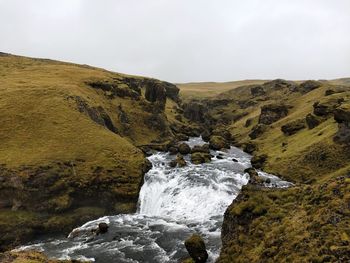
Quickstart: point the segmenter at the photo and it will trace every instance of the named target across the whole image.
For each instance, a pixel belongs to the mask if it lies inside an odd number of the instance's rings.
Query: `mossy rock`
[[[191,154],[191,162],[194,164],[198,164],[207,163],[211,161],[211,155],[209,153],[201,152],[195,152]]]
[[[208,257],[208,253],[207,253],[205,244],[203,238],[197,234],[194,234],[188,238],[185,242],[185,246],[190,256],[191,256],[195,263],[204,263],[207,261]]]
[[[226,149],[230,148],[230,146],[228,142],[222,137],[221,136],[213,135],[215,136],[211,136],[209,143],[209,147],[214,150]]]

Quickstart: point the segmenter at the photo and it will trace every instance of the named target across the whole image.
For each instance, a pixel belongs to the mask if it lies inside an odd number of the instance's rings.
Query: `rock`
[[[245,143],[243,146],[243,151],[247,153],[251,154],[255,151],[257,150],[257,145],[251,142],[247,142],[249,143]]]
[[[204,241],[198,234],[193,234],[192,236],[185,240],[185,246],[189,254],[195,262],[196,263],[204,263],[207,261],[208,257],[208,253],[207,253]]]
[[[282,104],[267,104],[269,105],[264,105],[261,109],[261,113],[259,117],[259,124],[264,124],[269,125],[275,122],[288,115],[288,110],[289,106]]]
[[[227,141],[231,141],[232,139],[231,133],[223,126],[220,126],[216,128],[212,131],[212,135],[220,136],[224,138]]]
[[[310,114],[307,115],[305,119],[307,125],[309,129],[312,129],[316,127],[321,123],[321,119],[318,117],[310,113]]]
[[[338,124],[338,130],[334,137],[334,141],[338,143],[341,143],[350,144],[350,106],[346,107],[342,107],[335,110],[334,114],[334,118],[335,120]]]
[[[268,126],[263,124],[258,124],[254,126],[249,134],[249,136],[251,139],[255,139],[259,137],[267,130]]]
[[[209,130],[204,130],[201,134],[202,139],[206,142],[209,142],[211,134]]]
[[[264,183],[264,179],[260,177],[259,176],[257,171],[253,168],[248,168],[244,170],[244,172],[249,174],[250,178],[249,177],[249,181],[248,183],[256,185],[262,185]]]
[[[344,105],[344,107],[337,108],[334,112],[334,118],[337,123],[341,123],[350,124],[350,105],[347,109]]]
[[[191,161],[193,164],[197,164],[206,163],[211,161],[211,155],[207,153],[199,152],[195,152],[191,154]]]
[[[309,81],[306,81],[300,84],[299,91],[303,93],[307,93],[322,86],[322,83],[318,81],[311,80],[307,80]]]
[[[206,153],[210,153],[209,144],[205,144],[201,145],[196,145],[191,149],[191,153],[199,152]]]
[[[248,118],[250,119],[247,119],[244,126],[247,127],[251,126],[253,122],[253,118]]]
[[[177,165],[177,160],[175,159],[176,160],[171,160],[169,163],[169,165],[171,168],[175,168]]]
[[[314,114],[318,116],[328,116],[334,113],[335,109],[340,106],[343,101],[343,99],[335,99],[333,98],[326,101],[320,102],[315,102],[313,106],[314,110]]]
[[[250,89],[251,93],[251,95],[255,97],[265,95],[266,92],[265,91],[263,87],[261,86],[255,86]]]
[[[184,155],[188,154],[192,151],[191,150],[190,146],[186,143],[181,143],[178,147],[179,154],[180,153]]]
[[[187,165],[187,164],[182,155],[180,154],[178,154],[176,160],[177,163],[179,167],[183,167]]]
[[[166,91],[164,87],[160,84],[156,82],[152,81],[154,82],[146,82],[144,83],[146,87],[145,93],[145,97],[148,101],[153,103],[155,102],[159,102],[159,103],[164,105],[166,101]]]
[[[178,148],[173,146],[171,146],[171,148],[170,146],[168,150],[170,155],[174,155],[178,153]]]
[[[223,137],[214,135],[215,136],[211,136],[209,143],[209,147],[214,150],[219,150],[225,148],[229,149],[230,147],[230,146],[227,142]]]
[[[189,136],[188,136],[184,134],[181,133],[176,135],[176,139],[179,141],[188,141],[189,140]]]
[[[336,91],[329,89],[325,91],[325,96],[329,96],[335,94],[336,92]]]
[[[207,107],[203,104],[202,103],[193,101],[194,102],[187,103],[183,105],[184,112],[184,116],[188,119],[195,122],[203,123],[205,122],[205,118],[204,116],[207,112],[208,111]]]
[[[108,229],[109,227],[107,223],[101,222],[103,223],[99,223],[98,228],[98,234],[103,234],[108,232]]]
[[[238,160],[234,158],[232,158],[233,163],[234,162],[238,162]]]
[[[251,164],[254,168],[259,169],[261,169],[264,165],[267,159],[267,155],[265,154],[261,155],[254,155],[251,160]]]
[[[217,155],[216,158],[218,159],[222,159],[225,158],[221,155]]]
[[[303,119],[298,119],[286,124],[281,127],[281,131],[286,135],[292,135],[296,133],[300,130],[305,128],[306,127],[305,122]]]

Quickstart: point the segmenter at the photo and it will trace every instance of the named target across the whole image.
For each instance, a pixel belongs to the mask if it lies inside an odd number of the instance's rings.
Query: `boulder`
[[[230,147],[230,146],[224,138],[220,136],[214,135],[215,136],[211,136],[209,143],[209,147],[214,150],[219,150],[225,148],[229,149]]]
[[[197,164],[206,163],[211,161],[211,155],[208,153],[199,152],[195,152],[191,154],[191,161],[193,164]]]
[[[322,86],[322,83],[318,81],[310,80],[308,80],[300,84],[299,91],[302,93],[307,93]]]
[[[305,128],[306,127],[305,122],[303,119],[298,119],[286,124],[281,127],[281,131],[286,135],[292,135],[296,133],[300,130]]]
[[[210,153],[209,144],[205,144],[201,145],[196,145],[191,149],[191,153],[199,152],[204,153]]]
[[[254,155],[251,160],[251,164],[254,168],[259,169],[261,169],[264,165],[267,159],[267,155],[265,154],[261,154],[263,155]]]
[[[208,253],[207,253],[205,244],[203,239],[197,234],[193,234],[192,236],[185,240],[185,246],[189,254],[194,261],[196,263],[204,263],[207,261],[208,257]]]
[[[289,106],[282,104],[267,104],[269,105],[264,105],[261,109],[261,113],[259,117],[259,124],[264,124],[269,125],[279,120],[288,115]]]
[[[99,223],[97,233],[99,234],[103,234],[108,232],[108,229],[109,227],[107,223],[101,222],[103,223]]]
[[[312,129],[316,127],[320,124],[322,120],[318,117],[310,113],[310,114],[307,115],[305,119],[307,125],[309,129]]]
[[[268,126],[263,124],[258,124],[254,126],[249,134],[249,136],[251,139],[255,139],[259,137],[267,130]]]
[[[179,154],[180,153],[184,155],[188,154],[192,151],[191,150],[190,146],[186,143],[181,143],[178,147]]]

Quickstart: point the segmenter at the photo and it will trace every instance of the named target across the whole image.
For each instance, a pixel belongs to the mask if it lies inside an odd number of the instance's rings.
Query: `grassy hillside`
[[[0,220],[0,250],[27,240],[40,233],[59,232],[66,234],[72,227],[89,219],[106,214],[135,211],[139,190],[143,181],[143,174],[150,167],[144,153],[136,146],[162,142],[172,139],[174,135],[170,127],[171,123],[181,123],[174,119],[178,89],[172,84],[155,80],[119,74],[92,67],[41,59],[35,59],[10,55],[1,53],[0,58]],[[168,121],[167,114],[172,121]]]
[[[209,133],[219,129],[227,129],[234,139],[233,143],[254,155],[252,162],[254,166],[291,181],[296,185],[289,189],[266,189],[258,185],[248,185],[226,211],[222,232],[223,247],[218,262],[346,262],[350,260],[349,236],[350,214],[350,118],[350,88],[341,81],[324,81],[290,82],[282,80],[276,80],[260,85],[247,85],[233,89],[212,97],[193,102],[202,105],[192,117],[199,116],[203,126],[208,128]]]
[[[265,82],[265,80],[241,80],[243,81],[221,82],[200,82],[186,83],[176,84],[180,89],[180,96],[185,100],[200,98],[208,98],[213,97],[219,94],[233,89],[244,85],[261,84]]]

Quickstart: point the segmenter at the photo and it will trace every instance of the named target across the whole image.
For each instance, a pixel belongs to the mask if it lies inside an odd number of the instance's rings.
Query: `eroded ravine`
[[[98,262],[147,262],[177,262],[188,255],[184,246],[184,240],[192,233],[196,232],[203,236],[206,242],[209,255],[209,262],[213,262],[218,255],[221,247],[220,231],[225,210],[232,201],[238,194],[242,186],[248,183],[249,176],[243,171],[250,166],[250,156],[237,148],[233,147],[224,152],[211,151],[212,155],[217,156],[220,152],[222,160],[214,157],[210,163],[194,165],[189,161],[189,156],[185,156],[188,166],[181,168],[169,168],[169,162],[175,157],[159,151],[148,157],[154,167],[145,176],[144,183],[140,192],[138,213],[132,214],[124,214],[105,217],[87,223],[73,231],[68,238],[51,240],[42,240],[20,249],[36,248],[42,251],[50,257],[61,259],[80,259]],[[101,222],[109,223],[109,230],[106,234],[94,236],[91,231]],[[261,176],[269,177],[271,186],[285,187],[290,184],[271,175],[260,173]],[[188,142],[189,146],[199,145],[205,143],[199,138],[191,138]]]

